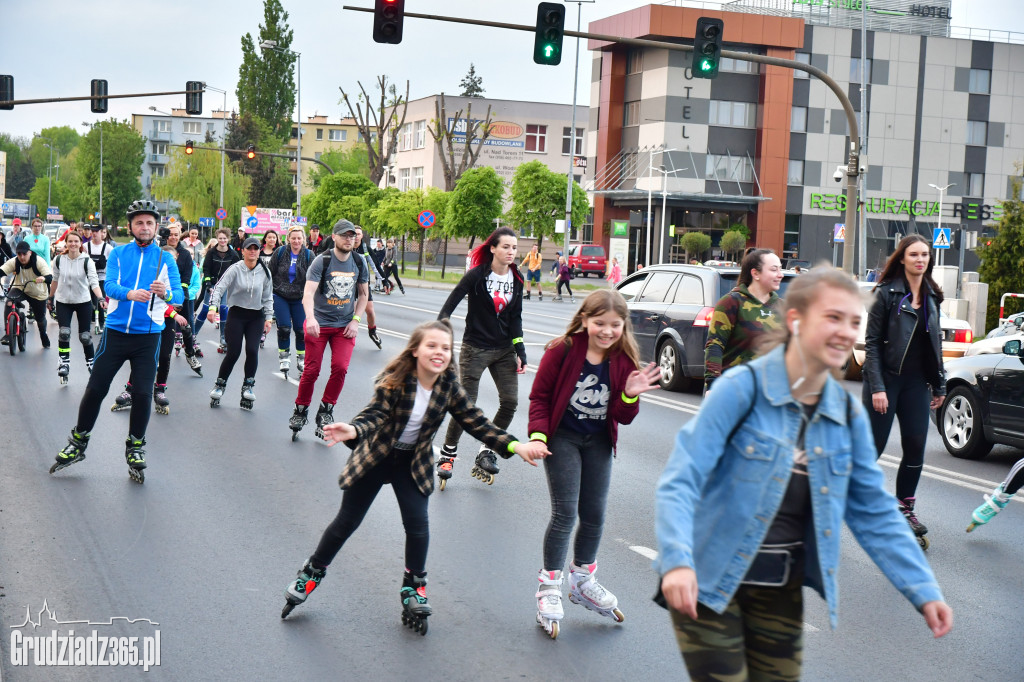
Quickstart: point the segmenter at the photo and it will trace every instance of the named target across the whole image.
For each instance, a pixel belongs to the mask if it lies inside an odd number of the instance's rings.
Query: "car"
[[[970,347],[973,341],[973,330],[968,322],[950,317],[940,310],[940,323],[942,343],[942,353],[944,360],[963,356]],[[862,317],[858,336],[851,357],[844,370],[845,378],[849,380],[856,380],[861,378],[866,352],[866,332],[869,302],[867,303]],[[873,290],[877,283],[863,281],[857,283],[866,296],[873,297]]]
[[[1016,339],[1024,341],[1024,331],[1014,328],[1016,331],[1008,335],[978,340],[971,345],[964,354],[965,357],[994,353],[1001,353],[1004,345],[1006,341]]]
[[[803,270],[808,270],[812,268],[812,264],[809,260],[794,258],[787,258],[782,261],[783,269],[792,270],[798,266]]]
[[[1024,449],[1024,342],[1018,339],[1005,341],[1000,353],[969,356],[952,360],[946,364],[946,398],[942,405],[932,416],[948,452],[956,458],[976,460],[984,458],[991,450],[994,444],[1002,444]]]
[[[704,261],[703,265],[709,267],[736,267],[740,264],[734,261],[722,260],[707,260],[709,261]]]
[[[1016,313],[1004,319],[998,326],[987,333],[985,338],[990,339],[1012,335],[1018,332],[1024,323],[1024,313]]]
[[[567,263],[574,276],[586,276],[594,273],[599,279],[605,276],[607,264],[606,254],[603,246],[596,244],[579,244],[570,246],[568,254]]]
[[[703,385],[704,376],[704,349],[715,304],[737,284],[741,268],[712,267],[682,264],[663,264],[649,266],[626,277],[616,288],[626,299],[630,314],[630,321],[643,363],[656,362],[661,368],[660,384],[663,389],[678,391]],[[795,274],[786,272],[779,293],[783,294]]]

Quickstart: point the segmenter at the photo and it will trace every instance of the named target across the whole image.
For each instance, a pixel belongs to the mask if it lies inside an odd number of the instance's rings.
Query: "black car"
[[[665,264],[646,267],[624,279],[617,287],[628,303],[631,323],[643,362],[656,361],[661,369],[661,387],[677,391],[702,385],[704,374],[704,349],[715,304],[738,283],[740,267],[708,267],[697,265]],[[794,275],[788,272],[784,277],[779,293],[783,293]]]
[[[984,354],[953,359],[945,363],[947,378],[947,396],[942,406],[932,414],[946,448],[954,457],[975,460],[985,457],[996,443],[1024,449],[1024,352],[1020,339],[1005,342],[1001,353]]]

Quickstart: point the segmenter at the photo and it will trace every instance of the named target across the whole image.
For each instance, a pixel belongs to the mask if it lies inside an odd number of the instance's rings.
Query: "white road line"
[[[644,546],[635,545],[631,545],[627,548],[651,560],[655,560],[658,554],[656,550],[651,549]]]
[[[989,490],[993,489],[997,483],[984,479],[944,469],[931,465],[925,464],[923,468],[926,471],[931,471],[946,475],[953,476],[969,482],[975,482],[987,486]],[[896,456],[885,453],[883,453],[882,458],[893,463],[899,464],[900,458]]]

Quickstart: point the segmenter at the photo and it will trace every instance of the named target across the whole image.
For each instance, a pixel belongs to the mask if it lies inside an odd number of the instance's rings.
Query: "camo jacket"
[[[720,375],[724,369],[749,361],[757,357],[756,346],[759,339],[765,333],[779,328],[783,324],[779,309],[780,297],[773,291],[767,303],[763,303],[751,294],[745,285],[739,284],[717,302],[711,321],[705,346],[705,382],[712,381]]]

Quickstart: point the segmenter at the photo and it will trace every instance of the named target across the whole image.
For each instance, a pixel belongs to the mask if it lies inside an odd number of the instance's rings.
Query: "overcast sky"
[[[234,88],[241,59],[240,38],[248,31],[256,37],[263,17],[263,0],[9,0],[0,0],[4,37],[0,43],[0,73],[14,75],[16,99],[88,95],[91,78],[107,78],[110,94],[183,90],[187,80],[198,80],[228,90],[228,108],[235,107]],[[301,53],[301,103],[303,120],[317,112],[336,122],[343,113],[338,87],[355,91],[358,79],[370,88],[382,72],[402,84],[409,79],[411,99],[442,92],[458,94],[459,83],[473,61],[489,98],[570,103],[572,96],[573,40],[567,39],[560,67],[534,65],[532,58],[533,34],[406,18],[402,45],[377,45],[371,40],[372,14],[341,10],[344,3],[372,7],[372,0],[282,0],[295,36],[292,48]],[[536,16],[536,2],[520,0],[406,0],[406,11],[469,17],[532,25]],[[22,105],[11,111],[0,111],[0,131],[27,137],[47,126],[88,123],[100,119],[85,102]],[[1024,41],[1024,0],[952,0],[953,26],[1018,31],[1017,40]],[[164,110],[184,106],[184,95],[110,101],[109,115],[128,119],[132,113],[147,113],[150,105]],[[590,21],[651,3],[636,0],[598,0],[582,5],[583,27]],[[582,43],[578,103],[589,103],[590,56]],[[206,113],[222,105],[222,95],[209,92],[203,98]],[[575,27],[577,7],[569,4],[566,27]]]

